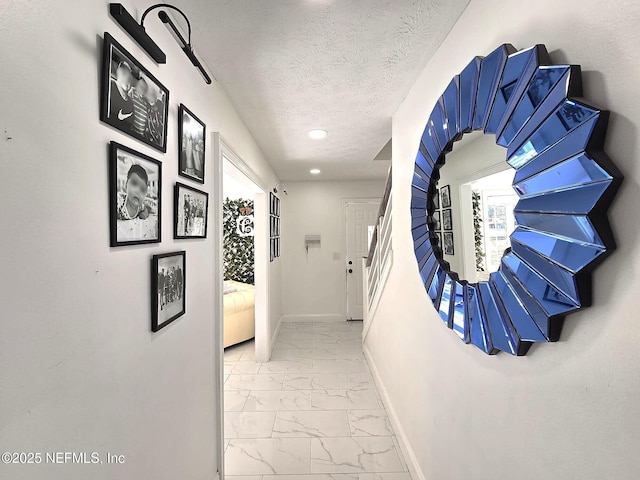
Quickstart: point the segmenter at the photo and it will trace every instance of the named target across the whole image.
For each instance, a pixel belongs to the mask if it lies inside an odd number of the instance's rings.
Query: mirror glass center
[[[505,161],[506,149],[495,144],[494,135],[486,135],[481,132],[472,132],[464,136],[460,141],[455,143],[453,151],[447,154],[445,163],[440,170],[440,178],[437,184],[439,195],[434,216],[436,223],[434,229],[438,235],[444,260],[448,261],[452,271],[457,272],[460,278],[472,282],[487,280],[490,274],[498,269],[503,254],[510,245],[509,236],[515,228],[514,208],[519,198],[511,186],[515,172]]]

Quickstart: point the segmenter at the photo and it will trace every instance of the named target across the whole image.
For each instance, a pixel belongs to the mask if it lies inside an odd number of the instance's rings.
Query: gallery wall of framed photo
[[[169,89],[144,66],[151,61],[143,55],[134,56],[109,33],[105,31],[103,46],[100,120],[126,136],[126,144],[112,141],[109,150],[109,226],[111,247],[162,244],[163,212],[171,212],[173,240],[187,240],[206,239],[209,213],[209,193],[188,183],[206,184],[205,169],[207,163],[206,124],[192,110],[182,103],[171,103],[171,98],[180,97],[180,92],[171,96]],[[152,317],[151,330],[156,332],[186,313],[186,250],[156,254],[148,253],[151,264],[150,291]],[[185,181],[167,185],[163,182],[163,167],[176,167],[176,172],[164,172],[165,178],[181,177]],[[177,131],[177,152],[169,151],[167,138],[173,129]],[[173,192],[172,208],[163,208],[163,191]],[[139,147],[152,149],[157,152],[151,155],[138,151]],[[174,125],[171,121],[173,109],[177,110],[177,121]]]
[[[269,204],[270,222],[269,230],[270,232],[270,260],[272,263],[275,259],[280,257],[280,246],[281,242],[280,235],[280,226],[281,222],[280,215],[280,198],[271,191],[269,196],[270,200]]]

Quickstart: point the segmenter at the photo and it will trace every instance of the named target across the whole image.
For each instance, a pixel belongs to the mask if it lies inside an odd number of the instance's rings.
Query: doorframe
[[[264,362],[269,360],[271,351],[271,337],[269,333],[269,274],[267,226],[268,222],[267,196],[268,188],[262,180],[235,151],[219,132],[213,132],[211,136],[213,151],[213,173],[214,177],[211,198],[212,198],[214,265],[216,274],[213,279],[214,289],[214,368],[218,380],[213,382],[217,391],[214,394],[218,425],[216,436],[218,448],[218,457],[217,468],[220,479],[224,479],[224,364],[223,329],[224,312],[223,305],[223,191],[223,166],[225,158],[258,187],[263,191],[255,194],[254,209],[254,276],[256,280],[255,299],[255,350],[256,362]]]
[[[347,266],[348,243],[347,234],[347,209],[350,204],[372,204],[380,206],[382,199],[381,197],[367,197],[363,198],[343,198],[343,207],[342,211],[343,219],[342,224],[343,230],[342,234],[344,243],[344,259],[343,266],[345,270],[344,281],[344,290],[345,294],[343,300],[342,312],[346,322],[349,321],[348,312],[348,295]]]

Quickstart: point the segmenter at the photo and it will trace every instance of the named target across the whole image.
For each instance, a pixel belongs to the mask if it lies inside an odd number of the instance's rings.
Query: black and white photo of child
[[[101,119],[121,131],[162,151],[166,151],[166,145],[165,141],[168,91],[160,84],[134,59],[107,34],[105,36],[106,59],[105,70],[106,110]]]
[[[116,203],[112,206],[115,210],[115,240],[116,244],[159,241],[160,232],[159,217],[159,189],[160,163],[137,155],[114,142],[112,146],[112,161],[116,164],[112,166],[115,176],[115,181],[111,188],[115,189],[112,199]]]

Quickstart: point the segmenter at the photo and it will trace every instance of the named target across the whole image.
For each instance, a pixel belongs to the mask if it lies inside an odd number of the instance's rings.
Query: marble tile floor
[[[270,363],[256,363],[252,341],[225,349],[225,479],[233,480],[411,480],[409,473],[378,392],[362,353],[362,322],[342,322],[338,323],[282,323]]]

